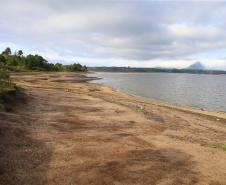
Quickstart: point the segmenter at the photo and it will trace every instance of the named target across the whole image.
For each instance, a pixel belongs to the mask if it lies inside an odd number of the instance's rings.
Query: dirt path
[[[162,105],[158,105],[151,101],[134,97],[115,91],[111,88],[98,85],[85,83],[88,79],[75,73],[44,73],[32,75],[13,75],[14,80],[24,88],[24,95],[19,98],[10,100],[8,112],[0,110],[0,184],[214,184],[226,184],[226,152],[221,149],[211,147],[222,147],[226,142],[226,123],[223,117],[216,117],[170,107]]]

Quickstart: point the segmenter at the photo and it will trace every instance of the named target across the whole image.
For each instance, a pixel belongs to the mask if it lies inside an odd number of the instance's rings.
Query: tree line
[[[87,71],[87,67],[78,63],[76,63],[69,65],[63,65],[59,63],[54,64],[52,63],[48,63],[48,61],[41,56],[37,55],[32,55],[30,54],[25,57],[22,50],[19,50],[17,53],[16,51],[12,54],[11,50],[8,46],[0,55],[0,69],[7,70],[14,72],[18,72],[35,71],[72,71],[70,72],[81,71],[85,72]]]

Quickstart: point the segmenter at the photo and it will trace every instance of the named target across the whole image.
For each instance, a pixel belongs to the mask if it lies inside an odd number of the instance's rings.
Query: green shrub
[[[0,92],[5,91],[12,90],[14,89],[14,85],[15,84],[11,83],[9,71],[8,70],[0,69]]]

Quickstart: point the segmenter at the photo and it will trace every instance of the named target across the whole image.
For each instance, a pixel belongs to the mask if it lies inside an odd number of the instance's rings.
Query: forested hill
[[[8,70],[13,72],[17,72],[36,71],[83,71],[87,71],[87,68],[84,64],[83,66],[78,63],[76,63],[69,65],[63,65],[59,63],[54,64],[50,63],[45,59],[41,56],[37,55],[32,55],[30,54],[25,57],[23,55],[23,51],[21,50],[20,49],[17,53],[16,51],[12,54],[11,50],[8,46],[0,55],[0,69],[4,70]]]

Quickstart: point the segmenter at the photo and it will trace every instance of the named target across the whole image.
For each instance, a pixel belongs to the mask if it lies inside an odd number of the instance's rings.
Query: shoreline
[[[180,110],[187,111],[192,113],[203,114],[209,116],[211,116],[219,118],[224,119],[226,120],[226,112],[222,111],[217,111],[219,112],[212,110],[205,109],[199,108],[191,107],[178,104],[171,103],[165,102],[158,100],[157,100],[150,98],[140,96],[129,93],[124,92],[119,90],[114,87],[97,83],[92,83],[91,81],[92,84],[101,85],[111,88],[113,89],[111,90],[118,92],[126,94],[126,95],[141,99],[147,100],[147,102],[151,101],[151,103],[161,106],[172,108]],[[99,79],[95,79],[93,80],[97,80]],[[100,73],[102,72],[97,72]],[[111,73],[110,71],[109,73]]]
[[[226,120],[218,117],[204,114],[181,109],[181,106],[169,105],[151,100],[136,97],[117,91],[114,88],[86,82],[90,79],[80,73],[62,72],[52,73],[28,74],[12,74],[13,80],[25,90],[19,97],[9,97],[8,111],[0,110],[0,156],[0,184],[109,184],[113,183],[128,184],[226,184],[225,174],[226,170],[226,142],[225,138],[226,132]]]
[[[108,88],[108,91],[113,91],[108,95],[112,96],[115,92],[121,94],[125,99],[125,96],[131,97],[138,100],[136,100],[136,101],[144,103],[149,103],[155,105],[182,111],[199,114],[199,115],[203,115],[207,116],[214,117],[226,120],[226,114],[223,112],[218,112],[205,109],[206,110],[202,110],[198,108],[191,107],[185,106],[178,104],[169,103],[149,98],[138,96],[128,93],[120,91],[115,88],[114,87],[96,83],[89,82],[91,81],[100,79],[96,77],[88,77],[85,75],[90,73],[85,72],[81,72],[77,73],[73,72],[69,72],[68,74],[76,74],[76,77],[80,76],[80,79],[76,82],[81,83],[87,83],[92,84],[95,86],[101,86],[104,88]],[[48,72],[46,73],[45,72],[36,74],[35,75],[39,75],[39,74],[43,75],[48,74],[58,74],[67,74],[67,72]],[[16,73],[12,75],[17,75],[34,75],[35,74],[32,73]],[[66,86],[63,87],[59,87],[59,89],[66,91],[71,89]],[[22,85],[31,86],[35,86],[35,84],[29,84],[22,82],[21,86]],[[86,90],[83,86],[83,92],[86,93],[90,91],[88,87]],[[73,86],[71,90],[76,90],[82,87],[76,87],[75,89]],[[99,90],[97,90],[95,95],[99,96]],[[38,85],[37,83],[37,87],[42,87],[42,84]],[[95,94],[95,90],[91,90],[93,94],[94,92]],[[47,88],[44,84],[43,88]],[[56,80],[55,82],[61,82]],[[52,88],[51,86],[48,88]]]
[[[184,74],[199,75],[226,75],[226,73],[221,73],[223,74],[219,73],[216,74],[212,73],[181,73],[167,72],[109,72],[95,71],[88,71],[88,73],[138,73],[140,74],[145,73],[143,74],[147,73],[162,74]]]

